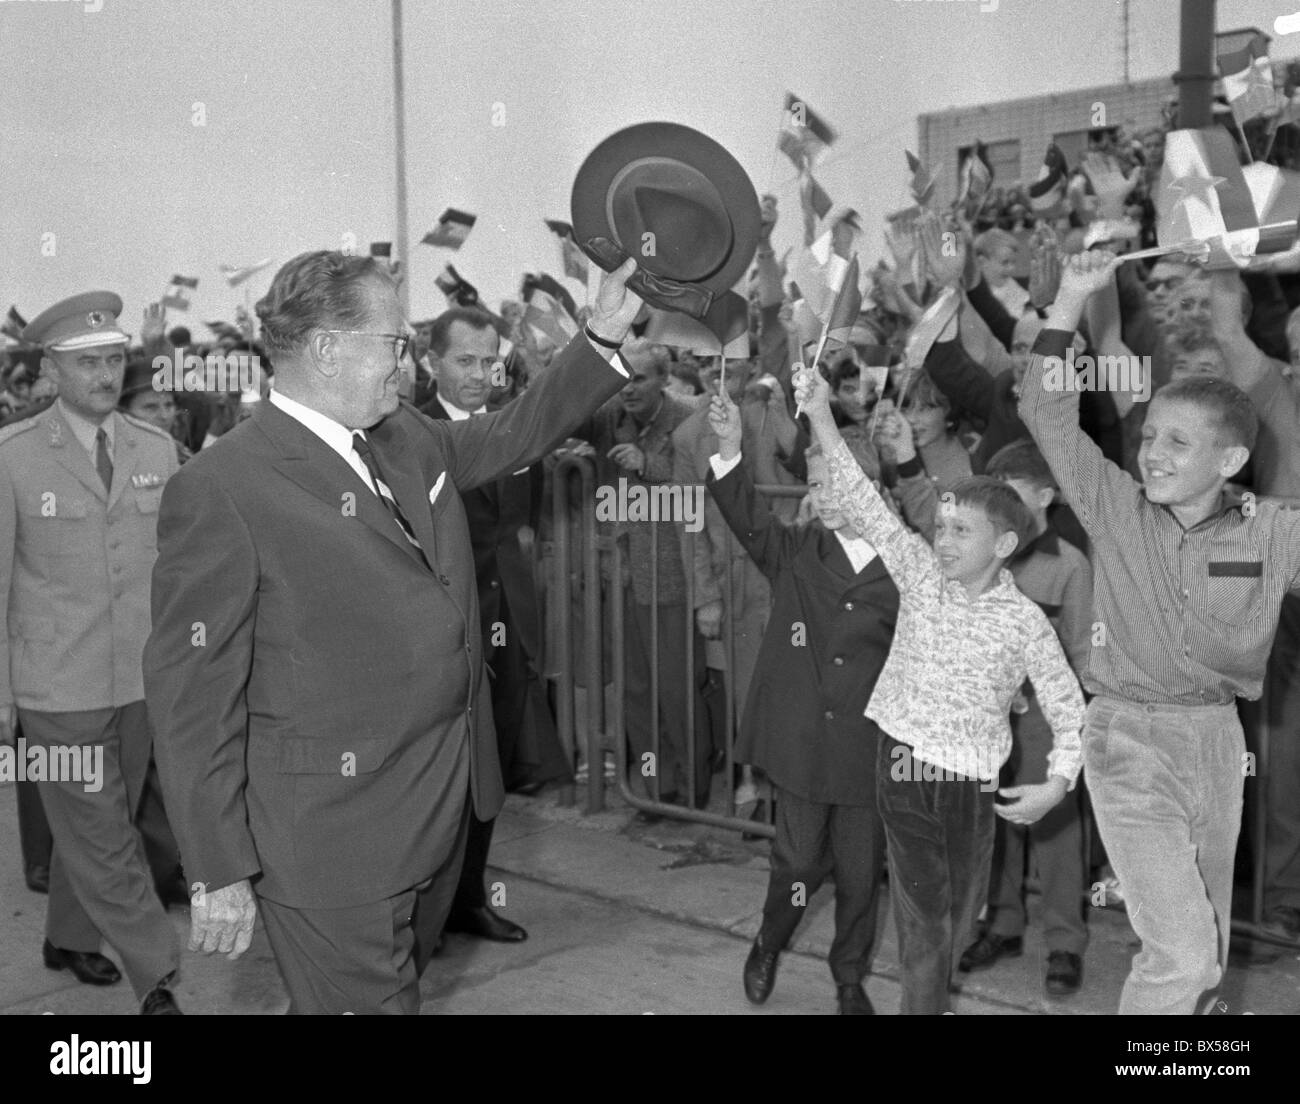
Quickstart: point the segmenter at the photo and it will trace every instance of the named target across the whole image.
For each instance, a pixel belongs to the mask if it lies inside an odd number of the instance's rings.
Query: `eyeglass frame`
[[[328,329],[320,331],[326,333],[386,338],[395,343],[400,342],[400,345],[394,343],[393,348],[396,355],[396,361],[400,364],[407,354],[411,346],[412,338],[411,334],[397,334],[378,332],[332,329]]]

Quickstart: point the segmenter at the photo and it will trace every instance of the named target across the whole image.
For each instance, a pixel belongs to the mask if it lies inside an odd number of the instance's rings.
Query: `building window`
[[[992,173],[993,184],[1002,187],[1008,187],[1021,179],[1020,141],[1015,139],[984,143],[984,148],[986,160]],[[958,149],[958,177],[959,181],[967,159],[973,151],[974,146],[965,146]]]
[[[1109,127],[1060,133],[1053,136],[1053,142],[1060,148],[1070,169],[1075,170],[1079,169],[1084,156],[1092,149],[1105,148],[1112,149],[1118,133],[1118,127]]]

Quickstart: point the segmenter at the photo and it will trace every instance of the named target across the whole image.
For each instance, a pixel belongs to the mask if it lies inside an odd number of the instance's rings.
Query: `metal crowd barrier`
[[[629,756],[625,720],[625,603],[628,589],[622,582],[623,552],[617,538],[599,535],[595,514],[596,467],[589,458],[571,454],[560,458],[554,471],[552,505],[555,560],[548,598],[557,608],[557,717],[561,739],[572,763],[575,744],[575,685],[571,609],[573,572],[569,490],[576,476],[581,495],[580,539],[583,592],[584,676],[587,689],[587,814],[605,810],[604,751],[611,743],[616,755],[618,793],[632,808],[675,818],[772,838],[772,801],[767,801],[767,822],[648,799],[633,792],[629,785]],[[1300,945],[1263,929],[1270,734],[1267,679],[1263,697],[1248,709],[1243,721],[1256,753],[1256,772],[1246,786],[1252,859],[1250,919],[1233,919],[1232,932],[1293,949]],[[726,809],[734,808],[735,782],[734,742],[737,734],[735,688],[735,634],[730,602],[725,603],[721,630],[726,659],[724,740],[727,762],[723,773]],[[661,763],[658,690],[658,570],[651,571],[651,609],[657,612],[652,621],[650,655],[650,733],[656,765]],[[696,693],[688,693],[685,723],[688,801],[695,800]],[[686,569],[687,607],[684,660],[689,683],[695,665],[694,572]],[[602,663],[602,578],[608,581],[611,621],[610,671]],[[803,497],[804,486],[760,485],[755,489],[769,497]],[[727,596],[734,595],[732,535],[728,529],[724,585]],[[614,686],[612,716],[605,717],[605,678]],[[651,561],[657,567],[659,528],[651,524]],[[687,533],[687,564],[699,534]],[[1085,810],[1084,835],[1089,840],[1093,829],[1089,810]],[[572,786],[566,800],[572,804]],[[1300,498],[1287,503],[1300,506]]]

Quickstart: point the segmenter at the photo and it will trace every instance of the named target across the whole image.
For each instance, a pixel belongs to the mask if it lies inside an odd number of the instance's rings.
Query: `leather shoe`
[[[49,867],[45,865],[30,865],[25,868],[25,881],[28,888],[35,893],[48,894],[49,888]]]
[[[750,1003],[761,1004],[767,1000],[774,986],[780,950],[766,948],[761,933],[754,942],[744,966],[743,979],[745,993]]]
[[[147,993],[141,1005],[141,1015],[183,1015],[173,995],[168,987],[172,982],[174,974],[169,974]]]
[[[839,1015],[875,1015],[874,1009],[862,985],[858,984],[838,985],[838,993]]]
[[[84,952],[61,949],[54,946],[46,939],[43,945],[43,959],[46,967],[53,970],[69,969],[82,984],[101,986],[114,984],[122,978],[120,972],[110,959],[96,952]]]
[[[995,964],[999,959],[1019,957],[1023,952],[1023,937],[1003,937],[987,931],[962,954],[959,964],[959,971],[964,973],[988,968]]]
[[[1054,996],[1067,996],[1072,995],[1080,990],[1082,965],[1081,958],[1078,954],[1062,951],[1051,951],[1048,957],[1048,967],[1045,980],[1047,994]]]
[[[527,932],[519,925],[498,915],[489,907],[485,905],[472,908],[449,916],[444,931],[461,933],[496,942],[521,942],[527,939]]]

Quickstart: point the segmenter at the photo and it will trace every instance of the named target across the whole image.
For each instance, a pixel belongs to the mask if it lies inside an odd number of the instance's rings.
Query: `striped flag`
[[[253,275],[271,265],[273,260],[269,257],[251,265],[241,267],[223,264],[218,266],[220,271],[230,287],[234,287],[244,282]]]
[[[556,235],[560,243],[564,276],[586,283],[590,264],[588,259],[575,242],[573,227],[568,222],[546,219],[545,224],[550,231]]]
[[[825,325],[822,341],[825,348],[830,349],[839,348],[849,342],[851,333],[856,324],[861,310],[860,275],[858,256],[854,253],[845,270]]]
[[[1255,35],[1245,46],[1238,50],[1218,55],[1218,62],[1224,90],[1236,121],[1240,124],[1275,110],[1277,97],[1275,92],[1271,65],[1267,50],[1267,43],[1262,35]]]
[[[171,279],[171,286],[176,287],[183,287],[192,290],[197,289],[199,282],[198,278],[188,277],[180,275],[173,275]]]
[[[21,341],[21,333],[28,323],[13,304],[8,310],[5,320],[0,325],[0,333],[1,333],[17,342]]]
[[[459,275],[449,262],[444,268],[443,273],[435,278],[435,283],[453,305],[462,306],[476,306],[479,302],[479,295],[475,287]]]
[[[448,208],[441,215],[435,228],[424,235],[420,242],[431,246],[458,250],[465,242],[476,221],[476,216],[453,208]]]
[[[534,286],[525,305],[524,322],[536,337],[544,337],[559,349],[565,346],[578,332],[578,325],[553,296]]]
[[[1065,198],[1068,180],[1068,173],[1066,159],[1058,146],[1053,142],[1048,145],[1043,164],[1035,181],[1028,187],[1028,196],[1032,210],[1038,215],[1049,215],[1057,210]]]
[[[164,296],[161,301],[162,305],[166,308],[182,311],[187,311],[190,306],[190,301],[184,297],[184,293],[178,290],[173,290]]]
[[[911,194],[918,205],[925,207],[932,196],[936,185],[936,181],[923,164],[910,150],[904,150],[910,172],[912,177],[910,187]]]
[[[791,161],[797,170],[801,171],[814,165],[827,147],[833,144],[838,136],[836,131],[808,105],[791,92],[787,92],[785,104],[785,118],[777,140],[778,147]]]
[[[984,145],[977,140],[973,149],[968,152],[960,172],[960,187],[958,204],[977,210],[988,192],[992,181],[992,172],[987,163]]]
[[[1260,226],[1253,199],[1229,132],[1220,127],[1169,131],[1167,137],[1157,201],[1158,212],[1157,235],[1160,246],[1177,246],[1191,241],[1209,249],[1208,268],[1225,269],[1244,262],[1238,259],[1246,250],[1253,256],[1252,234],[1257,245]]]

